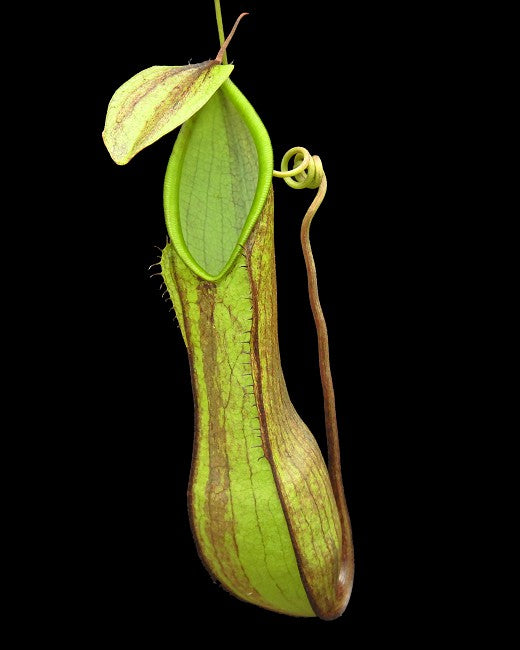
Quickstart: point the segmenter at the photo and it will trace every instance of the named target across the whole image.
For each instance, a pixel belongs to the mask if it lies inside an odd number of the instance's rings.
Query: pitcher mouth
[[[172,243],[178,255],[193,272],[203,279],[215,282],[221,279],[232,267],[256,223],[267,197],[273,173],[273,155],[269,135],[253,107],[233,83],[227,80],[203,109],[186,123],[180,131],[169,161],[164,184],[164,206],[167,229]],[[230,165],[234,174],[229,179]]]

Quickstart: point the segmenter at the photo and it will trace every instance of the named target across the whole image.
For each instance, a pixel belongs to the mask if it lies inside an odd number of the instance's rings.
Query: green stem
[[[220,0],[214,0],[217,25],[219,37],[219,43],[222,48],[225,39],[222,16],[220,2]],[[227,53],[225,52],[223,54],[222,61],[223,65],[228,63],[227,57]]]

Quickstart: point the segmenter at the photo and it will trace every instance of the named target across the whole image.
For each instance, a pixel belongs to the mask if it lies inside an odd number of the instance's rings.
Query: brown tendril
[[[340,571],[338,589],[343,591],[352,589],[348,574],[353,572],[353,551],[349,518],[342,480],[339,438],[335,402],[335,397],[330,364],[329,343],[326,323],[319,297],[316,267],[310,242],[310,227],[313,219],[325,196],[327,188],[327,181],[320,158],[312,155],[304,147],[294,147],[287,152],[282,160],[281,171],[274,171],[273,176],[282,178],[293,189],[318,188],[318,192],[307,211],[301,225],[301,244],[307,272],[309,299],[317,333],[318,342],[319,364],[323,395],[328,458],[328,467],[330,479],[340,518],[343,532],[342,566]],[[293,169],[288,169],[289,160],[294,157]],[[348,599],[349,593],[343,595]]]

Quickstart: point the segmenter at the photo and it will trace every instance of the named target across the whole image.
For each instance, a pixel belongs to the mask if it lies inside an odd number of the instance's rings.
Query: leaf
[[[194,115],[214,94],[230,75],[234,65],[218,65],[217,61],[210,60],[202,63],[183,66],[153,66],[142,71],[130,79],[117,90],[109,103],[103,135],[104,142],[113,160],[120,165],[126,164],[140,151],[158,140]]]

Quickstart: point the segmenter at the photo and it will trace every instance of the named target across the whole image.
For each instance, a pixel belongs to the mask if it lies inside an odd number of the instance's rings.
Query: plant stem
[[[219,37],[219,42],[221,47],[223,46],[225,39],[223,24],[222,15],[221,11],[220,0],[214,0],[217,25]],[[223,65],[228,63],[227,57],[227,53],[225,52],[223,54],[222,61]]]

